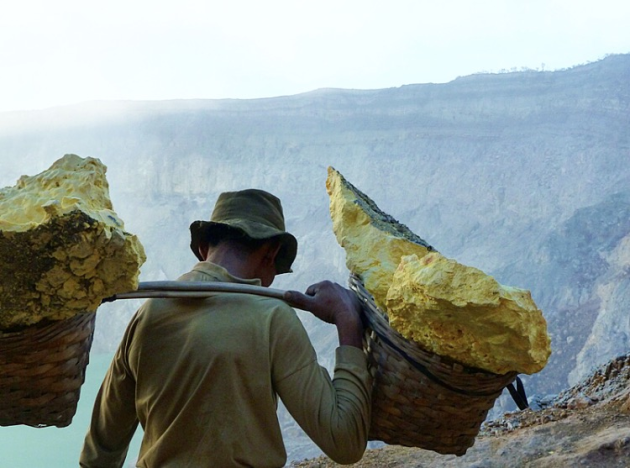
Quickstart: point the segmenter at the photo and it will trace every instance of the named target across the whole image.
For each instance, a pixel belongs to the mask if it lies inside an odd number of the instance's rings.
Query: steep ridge
[[[593,366],[603,363],[612,356],[626,352],[630,347],[628,329],[623,318],[627,314],[629,285],[627,246],[630,229],[630,191],[620,191],[606,198],[598,204],[581,208],[537,245],[528,247],[528,279],[521,274],[512,274],[514,281],[532,281],[532,288],[548,309],[557,312],[548,316],[550,330],[554,330],[554,351],[545,372],[550,375],[571,375],[572,379],[567,383],[574,384],[592,370]],[[532,376],[529,383],[540,392],[551,392],[559,390],[552,382],[539,382],[540,376]],[[510,271],[504,271],[506,276],[510,276]],[[553,284],[548,283],[553,277]]]

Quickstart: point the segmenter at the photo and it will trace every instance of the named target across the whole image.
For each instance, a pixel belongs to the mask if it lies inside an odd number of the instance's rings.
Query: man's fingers
[[[309,310],[309,306],[312,302],[312,296],[303,294],[300,292],[291,290],[284,293],[284,298],[291,306],[299,308],[303,310]]]
[[[320,292],[329,291],[334,288],[334,284],[329,281],[325,280],[311,285],[305,290],[306,294],[310,296],[314,296]]]

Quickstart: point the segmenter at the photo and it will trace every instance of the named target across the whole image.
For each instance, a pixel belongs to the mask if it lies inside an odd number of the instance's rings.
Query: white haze
[[[177,2],[139,0],[133,2],[115,0],[105,3],[81,2],[77,0],[26,0],[5,5],[0,20],[0,111],[35,109],[96,100],[147,100],[217,98],[255,98],[295,94],[321,88],[378,89],[414,83],[443,82],[478,72],[528,68],[552,70],[601,59],[607,54],[630,52],[630,34],[626,23],[630,15],[630,3],[622,0],[579,1],[561,0],[534,0],[523,2],[496,0],[430,2],[425,0],[395,0],[388,2],[350,0],[342,2],[327,0],[312,2],[235,0],[231,2],[184,0]]]

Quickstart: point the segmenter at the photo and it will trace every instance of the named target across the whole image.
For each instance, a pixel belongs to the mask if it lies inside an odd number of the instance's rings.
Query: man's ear
[[[269,265],[275,265],[276,258],[282,246],[279,241],[269,242],[267,253],[265,255],[265,262]]]

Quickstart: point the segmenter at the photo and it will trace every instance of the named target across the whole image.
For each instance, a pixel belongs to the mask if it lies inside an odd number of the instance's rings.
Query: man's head
[[[207,249],[215,246],[224,241],[241,243],[245,247],[255,248],[267,246],[276,247],[275,266],[276,274],[291,272],[291,266],[297,254],[297,239],[285,230],[284,217],[280,200],[270,193],[255,189],[248,189],[240,191],[222,193],[218,198],[213,212],[210,221],[196,221],[191,224],[191,249],[199,260],[204,260],[199,248]]]

